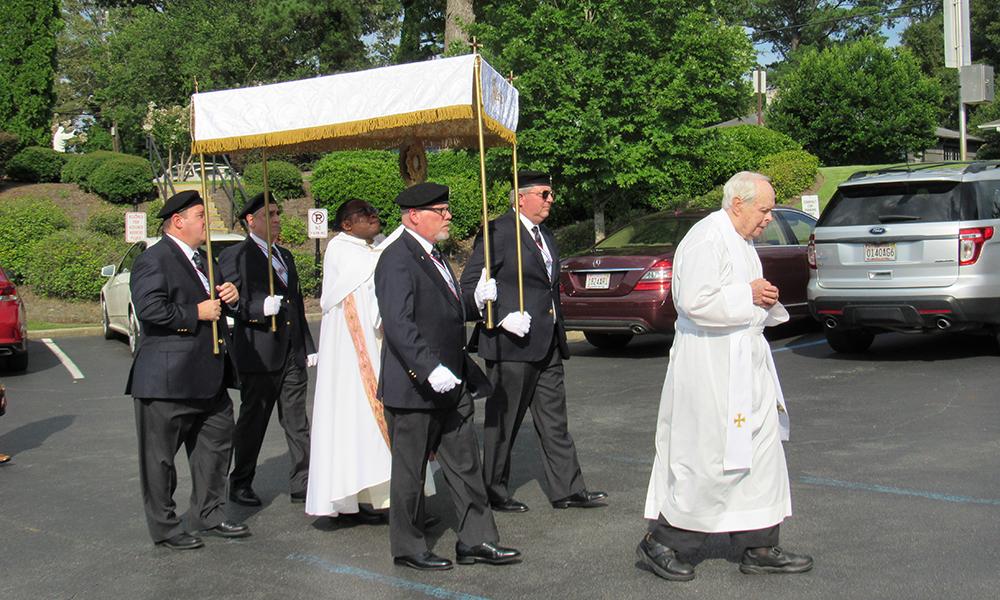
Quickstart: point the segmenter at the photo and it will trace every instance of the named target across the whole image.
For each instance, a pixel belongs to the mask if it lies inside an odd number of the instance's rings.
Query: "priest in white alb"
[[[778,545],[779,524],[791,514],[790,488],[782,441],[787,439],[788,417],[764,328],[787,321],[788,313],[778,301],[779,290],[763,278],[762,266],[753,244],[771,221],[776,196],[767,176],[743,171],[733,176],[724,186],[722,209],[702,219],[687,233],[674,254],[671,290],[678,317],[667,372],[661,396],[655,442],[655,457],[645,505],[645,518],[650,520],[649,531],[636,549],[640,564],[666,580],[689,581],[696,575],[690,560],[711,533],[729,533],[732,545],[743,550],[740,569],[744,573],[798,573],[812,569],[812,557],[785,552]]]
[[[321,301],[322,317],[311,435],[311,457],[305,512],[311,515],[335,517],[342,514],[364,523],[378,523],[384,520],[382,511],[388,508],[391,454],[381,402],[376,397],[382,334],[373,278],[381,247],[372,243],[380,231],[378,212],[364,200],[352,199],[340,205],[333,220],[334,229],[340,232],[329,241],[324,259],[323,282]]]

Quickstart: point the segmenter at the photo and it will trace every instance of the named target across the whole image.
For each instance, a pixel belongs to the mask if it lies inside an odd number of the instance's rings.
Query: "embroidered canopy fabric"
[[[478,147],[474,74],[475,54],[456,57],[253,87],[193,94],[192,152],[205,154],[236,152],[260,148],[306,151],[357,149],[392,149],[417,140],[430,148]],[[486,146],[507,145],[515,142],[518,116],[518,91],[486,62],[481,61],[481,72],[484,108],[483,131]]]

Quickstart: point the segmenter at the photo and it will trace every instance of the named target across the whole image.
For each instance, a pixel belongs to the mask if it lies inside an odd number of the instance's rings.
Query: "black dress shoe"
[[[740,566],[740,572],[747,574],[763,574],[768,573],[783,574],[800,573],[808,571],[813,568],[813,558],[807,555],[801,555],[785,552],[778,546],[767,548],[767,553],[762,556],[748,549],[744,552]]]
[[[636,553],[641,564],[660,577],[672,581],[692,581],[695,577],[694,567],[678,558],[676,551],[656,541],[648,532],[637,547]]]
[[[557,509],[574,508],[589,508],[606,506],[606,504],[600,501],[607,498],[607,493],[600,491],[591,492],[586,490],[577,493],[562,499],[558,500],[552,502],[552,506]]]
[[[214,527],[202,530],[202,534],[228,538],[241,538],[251,535],[249,528],[246,524],[229,522],[225,521]]]
[[[168,539],[155,543],[174,550],[187,550],[199,548],[204,546],[203,541],[199,538],[183,532]]]
[[[451,560],[436,555],[428,551],[426,551],[418,555],[402,556],[393,558],[394,564],[420,570],[448,570],[453,568],[453,564]]]
[[[371,525],[380,525],[387,522],[387,516],[381,513],[372,511],[360,510],[356,513],[342,513],[342,516],[358,524]]]
[[[305,490],[300,492],[294,492],[290,494],[290,502],[293,504],[300,504],[305,503],[306,499],[306,494]],[[259,497],[257,502],[260,502]]]
[[[511,512],[520,513],[527,512],[530,508],[525,504],[510,497],[501,500],[493,501],[490,504],[492,510],[499,512]]]
[[[517,549],[503,547],[493,543],[485,542],[473,547],[468,546],[459,541],[456,544],[456,559],[459,564],[467,565],[481,562],[496,565],[510,564],[521,560],[521,554]]]
[[[230,500],[238,504],[245,506],[262,506],[262,501],[261,500],[250,487],[238,487],[230,489],[229,498]]]

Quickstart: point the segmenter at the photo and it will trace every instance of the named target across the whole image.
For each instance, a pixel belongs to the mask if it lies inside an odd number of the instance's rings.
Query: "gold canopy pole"
[[[272,235],[270,223],[270,197],[267,154],[266,149],[262,149],[262,161],[264,196],[264,210],[265,230],[267,246],[267,270],[268,276],[269,296],[275,296],[272,249]],[[276,315],[271,315],[271,331],[276,333]]]
[[[518,196],[519,192],[517,148],[516,140],[512,145],[513,195],[513,203],[514,223],[516,242],[517,271],[518,275],[518,289],[519,311],[523,313],[524,309],[523,272],[521,240],[521,225]],[[508,79],[512,86],[515,78],[512,71]]]
[[[479,45],[474,37],[471,44],[475,56],[474,69],[474,84],[476,96],[480,170],[480,178],[482,202],[484,266],[486,278],[491,278],[491,268],[489,234],[489,218],[486,185],[485,158],[485,148],[483,128],[483,103],[481,73],[481,58],[478,52]],[[494,328],[493,317],[493,301],[486,301],[486,327],[490,329]]]
[[[204,215],[206,240],[207,259],[207,275],[209,282],[209,292],[211,300],[216,300],[216,295],[214,273],[214,265],[213,252],[211,242],[211,237],[210,216],[208,208],[208,200],[204,157],[203,153],[199,153],[201,188],[201,195],[204,203],[205,211]],[[213,354],[217,355],[220,353],[219,344],[218,325],[217,321],[212,321],[213,347]]]

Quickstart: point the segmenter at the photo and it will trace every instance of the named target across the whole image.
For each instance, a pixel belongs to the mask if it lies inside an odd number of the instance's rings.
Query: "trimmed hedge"
[[[125,214],[129,209],[125,207],[109,206],[96,211],[89,216],[87,221],[86,228],[89,231],[105,235],[119,239],[124,239],[125,229]]]
[[[776,193],[776,202],[780,204],[786,202],[811,186],[815,181],[819,165],[819,158],[803,150],[791,150],[766,156],[757,167],[760,172],[772,178],[772,184]]]
[[[20,147],[20,141],[17,135],[4,131],[0,131],[0,178],[4,175],[6,165],[10,158],[17,152]]]
[[[710,133],[711,137],[703,149],[704,169],[714,185],[722,184],[737,172],[758,170],[763,159],[769,155],[790,150],[801,150],[801,145],[787,135],[761,126],[747,125],[740,125],[731,127],[717,128]]]
[[[12,180],[31,183],[38,183],[59,182],[61,169],[65,163],[65,155],[52,149],[38,146],[29,146],[16,154],[7,162],[5,169],[8,177]]]
[[[304,244],[309,240],[308,235],[308,227],[304,218],[286,216],[282,216],[280,231],[280,237],[284,244],[291,246],[300,246]]]
[[[290,162],[278,160],[268,160],[268,182],[271,193],[274,198],[282,200],[292,198],[304,197],[303,180],[302,175],[298,168]],[[245,167],[243,175],[243,184],[249,196],[254,195],[263,191],[263,163],[252,163]]]
[[[0,202],[0,262],[9,276],[19,283],[24,281],[29,263],[35,259],[31,249],[33,243],[57,231],[70,227],[71,221],[68,215],[57,205],[50,200],[42,198],[23,197]],[[100,279],[90,274],[89,279]]]
[[[29,264],[26,279],[36,293],[59,298],[81,300],[97,300],[105,280],[98,275],[102,266],[113,263],[120,259],[127,247],[123,241],[109,236],[82,231],[63,230],[55,232],[31,244],[31,260]]]
[[[140,202],[149,198],[155,192],[155,187],[152,181],[152,171],[148,160],[138,157],[127,157],[108,160],[99,165],[86,179],[86,189],[113,203],[123,203]]]
[[[67,155],[67,160],[61,172],[61,181],[64,183],[75,183],[83,187],[91,173],[105,162],[112,159],[129,156],[125,154],[102,150],[83,154],[73,154]]]
[[[317,266],[315,263],[315,252],[310,250],[291,250],[299,278],[301,291],[304,297],[314,296],[320,292],[322,284],[322,265]]]
[[[385,231],[391,231],[400,223],[399,211],[394,202],[396,195],[405,188],[399,173],[397,153],[384,151],[331,152],[317,163],[313,172],[311,191],[317,203],[330,211],[331,218],[341,203],[353,197],[366,200],[379,210]],[[453,240],[463,239],[477,232],[481,226],[482,202],[479,181],[479,164],[477,155],[459,151],[428,152],[428,180],[450,186],[450,204],[453,211],[451,233]],[[508,207],[510,184],[504,180],[490,185],[488,192],[490,214],[495,216]]]

